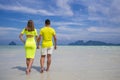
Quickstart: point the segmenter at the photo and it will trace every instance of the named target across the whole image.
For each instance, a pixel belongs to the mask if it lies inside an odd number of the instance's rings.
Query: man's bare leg
[[[43,73],[44,69],[44,65],[45,59],[45,55],[41,55],[40,63],[41,67],[40,73]]]
[[[50,71],[49,70],[51,63],[51,54],[47,54],[47,67],[46,71]]]

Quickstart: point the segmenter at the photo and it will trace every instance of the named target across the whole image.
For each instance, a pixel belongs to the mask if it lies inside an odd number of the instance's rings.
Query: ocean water
[[[52,55],[52,63],[49,72],[45,72],[42,74],[39,72],[40,68],[40,62],[39,64],[40,56],[40,49],[37,49],[35,59],[32,67],[32,71],[30,75],[28,76],[26,76],[25,72],[26,68],[25,57],[25,51],[23,46],[0,46],[0,80],[120,80],[120,46],[58,46],[57,51],[56,49]],[[45,63],[45,67],[46,69],[46,65]]]

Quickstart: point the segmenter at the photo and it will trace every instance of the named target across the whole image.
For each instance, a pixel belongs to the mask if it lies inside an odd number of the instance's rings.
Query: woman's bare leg
[[[30,60],[29,58],[26,58],[26,62],[27,68],[28,68]]]
[[[31,71],[31,69],[34,59],[30,58],[26,60],[27,67],[26,72],[26,74],[29,74]]]

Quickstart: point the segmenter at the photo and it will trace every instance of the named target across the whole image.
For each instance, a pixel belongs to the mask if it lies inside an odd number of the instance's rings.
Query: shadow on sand
[[[26,71],[26,67],[22,66],[15,66],[17,67],[12,67],[12,69],[17,69],[22,71]],[[38,66],[32,66],[32,69],[34,69],[39,72],[40,72],[40,67]]]
[[[40,67],[38,66],[32,66],[32,68],[39,72],[40,72]]]
[[[17,69],[22,71],[26,71],[26,67],[18,66],[14,67],[11,68],[13,69]]]

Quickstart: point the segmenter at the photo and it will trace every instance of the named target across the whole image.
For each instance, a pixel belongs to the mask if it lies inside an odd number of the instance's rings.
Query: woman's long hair
[[[34,31],[34,22],[31,20],[29,20],[27,24],[26,30],[30,31]]]

